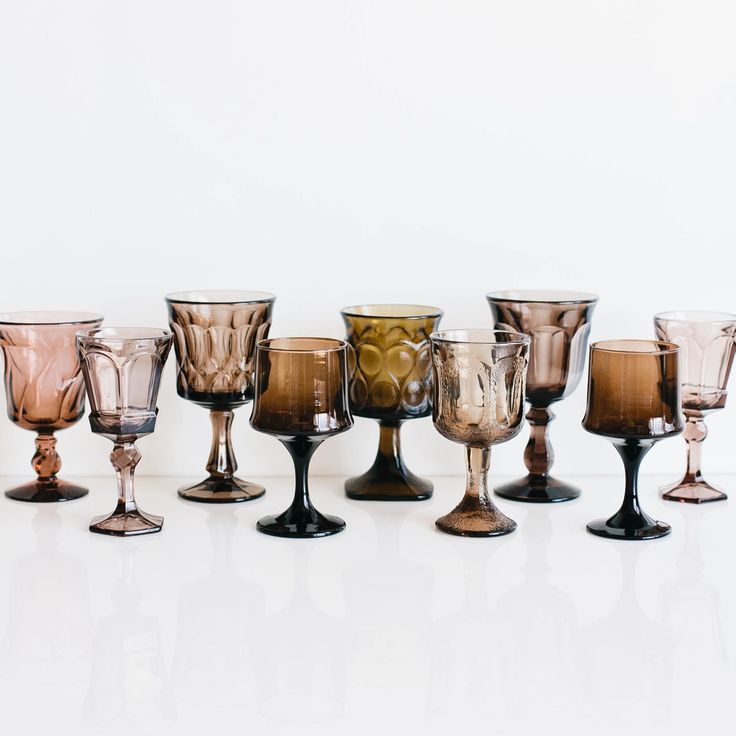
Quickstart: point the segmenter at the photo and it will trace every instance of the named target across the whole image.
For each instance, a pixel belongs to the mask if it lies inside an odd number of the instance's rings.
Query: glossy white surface
[[[644,508],[673,525],[671,537],[647,543],[619,543],[587,535],[585,521],[615,511],[622,485],[619,477],[577,478],[585,493],[578,501],[553,507],[498,502],[520,524],[517,533],[498,539],[458,539],[434,531],[433,520],[460,499],[462,478],[438,477],[433,500],[411,505],[348,501],[339,478],[313,478],[312,494],[319,509],[345,517],[347,531],[327,539],[285,541],[257,534],[255,520],[285,507],[292,491],[290,478],[257,478],[269,487],[265,498],[240,506],[205,506],[178,500],[174,489],[187,479],[138,478],[138,496],[143,509],[166,516],[163,534],[124,540],[88,534],[88,519],[113,507],[113,477],[90,479],[91,496],[65,505],[35,506],[0,499],[0,712],[8,734],[134,734],[269,733],[330,734],[396,733],[571,734],[651,734],[726,733],[731,711],[736,603],[733,562],[736,551],[733,502],[694,507],[660,501],[654,489],[667,478],[642,478]],[[736,493],[736,477],[713,479]]]

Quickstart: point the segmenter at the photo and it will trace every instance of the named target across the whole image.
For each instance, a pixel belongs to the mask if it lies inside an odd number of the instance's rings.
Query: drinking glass
[[[274,436],[282,442],[292,457],[295,469],[295,493],[291,506],[280,515],[263,517],[257,524],[258,530],[267,534],[284,537],[321,537],[342,531],[346,524],[341,518],[320,514],[311,503],[308,486],[308,469],[311,458],[318,446],[326,439],[349,429],[353,424],[348,398],[348,344],[338,339],[304,337],[266,339],[257,344],[255,375],[255,394],[250,424],[257,430]]]
[[[56,502],[76,499],[88,494],[88,489],[56,477],[61,467],[61,460],[57,452],[55,432],[73,425],[83,416],[85,409],[84,385],[75,345],[75,333],[82,328],[99,327],[103,319],[101,315],[85,312],[51,311],[0,313],[0,343],[4,356],[4,370],[8,417],[21,428],[37,432],[32,466],[37,475],[36,479],[5,491],[5,495],[15,500],[38,502]]]
[[[645,455],[657,441],[679,434],[683,428],[678,346],[671,342],[646,340],[608,340],[591,344],[587,407],[582,426],[589,432],[609,438],[621,457],[625,470],[625,488],[622,506],[612,517],[589,522],[587,528],[592,534],[613,539],[640,540],[661,537],[670,533],[670,526],[647,515],[640,506],[638,492],[639,467]]]
[[[497,536],[512,532],[517,525],[496,508],[488,492],[487,477],[490,464],[490,447],[514,438],[519,432],[523,421],[524,394],[530,339],[527,335],[515,332],[492,330],[448,330],[434,333],[430,336],[435,373],[433,419],[436,428],[444,437],[466,446],[467,480],[465,494],[459,505],[452,511],[435,522],[440,531],[463,536]]]
[[[527,476],[495,488],[495,494],[508,499],[529,502],[560,502],[577,498],[581,493],[577,487],[554,478],[549,474],[554,460],[554,454],[548,435],[548,425],[555,417],[549,405],[566,397],[576,389],[583,375],[590,322],[598,297],[592,294],[572,291],[522,290],[491,292],[487,297],[497,329],[507,329],[528,334],[531,340],[526,389],[526,399],[530,406],[526,417],[530,426],[530,437],[523,457],[528,471]]]
[[[379,421],[379,442],[377,454],[372,467],[362,475],[345,481],[345,489],[348,497],[361,500],[423,500],[432,497],[433,485],[429,480],[418,477],[407,468],[401,453],[400,428],[404,421],[429,416],[431,412],[433,378],[429,335],[436,330],[442,315],[442,310],[429,306],[383,304],[346,307],[341,313],[347,329],[347,341],[356,352],[356,369],[349,383],[350,408],[353,415],[375,419]]]
[[[708,433],[703,417],[725,407],[727,395],[726,387],[734,357],[736,342],[736,315],[725,313],[697,311],[677,311],[658,314],[654,318],[656,337],[675,343],[681,348],[682,407],[686,420],[683,436],[687,444],[687,465],[684,477],[679,481],[663,488],[663,498],[674,501],[701,503],[727,499],[727,494],[705,481],[701,471],[702,444]]]
[[[212,443],[206,469],[210,475],[201,482],[179,489],[178,495],[188,500],[210,503],[227,503],[248,501],[262,496],[266,490],[263,486],[235,477],[237,466],[231,440],[231,429],[234,409],[252,400],[255,347],[258,341],[267,337],[270,327],[275,296],[267,292],[222,290],[207,290],[172,293],[165,297],[168,307],[170,327],[175,336],[174,344],[177,362],[177,391],[180,396],[209,410],[212,427]]]
[[[134,495],[134,472],[141,456],[134,442],[154,432],[158,410],[156,404],[162,370],[171,346],[172,333],[162,329],[130,327],[111,327],[82,331],[77,334],[77,345],[88,396],[92,410],[89,417],[92,432],[110,439],[114,444],[110,459],[117,476],[118,499],[116,508],[110,515],[95,517],[89,527],[92,532],[117,536],[132,536],[162,531],[163,517],[145,513],[137,506]]]

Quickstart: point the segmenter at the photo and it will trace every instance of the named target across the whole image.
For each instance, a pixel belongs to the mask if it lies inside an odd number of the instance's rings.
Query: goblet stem
[[[210,410],[210,417],[212,428],[212,443],[209,457],[206,468],[212,478],[231,478],[237,469],[237,465],[231,441],[231,428],[233,420],[233,410]]]
[[[133,442],[116,442],[110,457],[111,463],[115,469],[117,480],[118,501],[115,513],[128,513],[138,511],[134,496],[134,475],[135,469],[142,456]]]
[[[549,407],[537,407],[531,406],[526,416],[530,426],[530,437],[524,453],[524,460],[530,476],[543,478],[549,473],[554,461],[554,452],[548,436],[548,425],[556,417]]]
[[[56,450],[57,441],[52,431],[48,433],[39,432],[35,440],[36,451],[32,459],[32,466],[38,476],[38,480],[44,483],[52,483],[56,481],[56,475],[61,469],[61,459]]]

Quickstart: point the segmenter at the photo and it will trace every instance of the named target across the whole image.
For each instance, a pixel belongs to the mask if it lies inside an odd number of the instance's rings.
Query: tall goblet
[[[524,394],[530,339],[527,335],[515,332],[483,330],[448,330],[434,333],[430,336],[435,373],[433,419],[436,428],[445,438],[466,445],[467,481],[464,498],[455,509],[435,522],[440,531],[456,535],[481,537],[508,534],[516,528],[516,523],[497,510],[489,494],[487,483],[491,446],[510,440],[519,433],[523,420]]]
[[[581,493],[577,487],[553,478],[549,473],[555,458],[548,435],[548,426],[555,416],[549,406],[573,392],[580,382],[584,369],[586,348],[592,314],[599,297],[582,292],[521,290],[492,292],[487,297],[497,329],[507,329],[529,334],[531,341],[526,390],[526,397],[530,407],[526,417],[530,426],[530,437],[523,457],[529,473],[526,477],[495,488],[495,494],[509,499],[530,502],[560,502],[577,498]]]
[[[438,308],[413,305],[383,305],[349,306],[341,311],[347,330],[347,340],[356,352],[356,369],[349,383],[350,406],[353,415],[377,419],[379,423],[379,446],[373,465],[365,474],[345,481],[347,497],[361,500],[423,500],[432,497],[433,486],[430,481],[417,476],[407,468],[401,453],[400,428],[404,421],[427,416],[431,413],[433,378],[429,335],[436,330],[443,313]]]
[[[258,530],[267,534],[284,537],[320,537],[343,531],[346,523],[338,517],[324,515],[317,511],[311,502],[308,486],[308,467],[313,454],[323,440],[350,429],[353,424],[348,398],[348,345],[340,340],[325,338],[296,337],[262,340],[256,346],[255,393],[251,423],[256,430],[274,436],[282,442],[293,459],[296,479],[294,498],[290,507],[280,515],[263,517],[257,524]]]
[[[180,396],[209,410],[212,427],[212,444],[207,464],[208,478],[192,486],[179,489],[178,494],[188,500],[211,503],[227,503],[248,501],[262,496],[265,491],[263,486],[235,477],[237,466],[231,440],[231,429],[234,409],[252,400],[255,345],[268,335],[275,296],[266,292],[219,290],[175,292],[165,297],[168,306],[170,327],[174,334],[177,363],[177,391]]]
[[[116,508],[110,515],[95,517],[89,527],[92,532],[117,536],[132,536],[162,531],[163,517],[145,513],[137,506],[134,495],[134,472],[141,456],[134,442],[154,432],[158,410],[156,404],[162,370],[171,346],[172,333],[162,329],[130,327],[112,327],[81,331],[77,335],[77,344],[88,396],[92,410],[89,418],[92,432],[110,439],[114,444],[110,459],[117,476],[118,499]]]
[[[659,313],[654,319],[656,335],[660,339],[675,343],[681,348],[682,407],[686,420],[683,436],[687,444],[687,467],[684,477],[678,482],[663,488],[663,498],[668,500],[695,503],[725,500],[727,495],[704,480],[701,470],[702,444],[708,434],[703,416],[725,407],[727,395],[726,388],[736,348],[736,315],[716,312],[676,312]]]
[[[587,409],[582,425],[587,431],[609,438],[624,462],[626,482],[622,506],[612,517],[589,522],[587,530],[596,535],[613,539],[640,540],[661,537],[670,533],[670,526],[647,515],[640,506],[638,494],[638,475],[641,462],[656,441],[681,433],[683,426],[680,403],[681,396],[678,346],[671,342],[644,340],[609,340],[591,344]]]
[[[5,495],[15,500],[38,502],[56,502],[76,499],[88,494],[88,489],[56,477],[61,467],[61,460],[56,450],[55,432],[73,425],[83,416],[85,408],[84,386],[75,344],[75,334],[79,329],[97,327],[102,323],[103,317],[94,313],[43,311],[6,313],[0,315],[0,345],[4,354],[7,409],[9,419],[20,427],[37,432],[32,465],[37,474],[37,479],[6,491]]]

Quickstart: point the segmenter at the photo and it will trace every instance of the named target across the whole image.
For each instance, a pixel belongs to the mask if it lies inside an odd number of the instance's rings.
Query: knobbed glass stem
[[[548,425],[556,417],[549,407],[537,407],[532,406],[525,416],[530,426],[530,436],[524,454],[524,461],[530,476],[542,478],[546,476],[551,468],[554,461],[554,453],[548,435]]]
[[[233,410],[210,410],[210,417],[212,428],[212,441],[210,453],[206,468],[212,478],[231,478],[237,469],[237,465],[231,441],[231,428],[233,420]]]
[[[56,475],[60,470],[62,465],[60,457],[56,450],[57,440],[53,433],[47,433],[39,432],[35,440],[36,451],[32,459],[32,466],[36,473],[39,481],[46,483],[52,483],[56,481]]]

